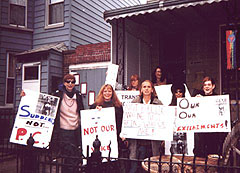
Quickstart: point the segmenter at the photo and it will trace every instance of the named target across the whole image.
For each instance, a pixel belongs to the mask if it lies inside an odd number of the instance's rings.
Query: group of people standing
[[[54,95],[60,97],[60,101],[54,131],[57,131],[61,139],[63,139],[77,146],[81,146],[80,121],[80,110],[84,109],[81,93],[75,89],[75,76],[68,74],[63,77],[63,84]],[[128,147],[129,151],[129,159],[143,159],[150,155],[151,156],[155,156],[160,154],[160,149],[164,147],[164,141],[157,141],[130,139],[126,139],[120,135],[123,115],[123,109],[122,104],[119,100],[116,93],[111,85],[105,83],[101,88],[93,105],[90,106],[90,109],[97,109],[101,110],[102,108],[113,107],[115,108],[115,115],[117,131],[117,137],[119,148],[119,154],[122,147]],[[132,102],[133,103],[151,104],[162,105],[162,102],[158,98],[155,91],[154,86],[157,86],[167,84],[167,80],[161,67],[157,67],[153,73],[152,80],[145,80],[141,83],[138,75],[132,75],[130,79],[130,85],[126,90],[139,91],[139,96],[135,98]],[[197,151],[201,152],[207,146],[208,150],[207,153],[216,152],[216,146],[214,145],[220,146],[219,137],[216,138],[214,134],[210,137],[215,139],[215,143],[210,143],[211,139],[206,140],[208,134],[202,134],[197,136],[197,140],[195,140]],[[207,76],[203,81],[203,88],[193,96],[206,96],[215,95],[214,89],[215,87],[215,83],[213,79]],[[177,98],[185,97],[185,87],[183,83],[178,82],[172,84],[171,90],[173,95],[170,106],[176,106],[177,102]],[[137,172],[138,167],[138,163],[133,161],[130,165],[129,172]],[[74,172],[73,168],[67,167],[61,171],[64,172]],[[67,154],[71,155],[73,151],[71,148],[67,148]],[[66,163],[74,161],[66,159]]]

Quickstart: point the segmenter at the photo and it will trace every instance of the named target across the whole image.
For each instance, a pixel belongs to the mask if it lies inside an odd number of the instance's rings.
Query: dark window
[[[25,8],[27,7],[19,5],[14,4],[10,4],[10,24],[20,26],[25,26],[25,22],[26,14],[25,15],[26,10]]]
[[[7,73],[6,86],[7,90],[6,97],[6,104],[13,104],[14,96],[14,89],[15,73],[15,63],[16,65],[14,54],[10,53],[8,53],[8,61],[7,61],[8,63],[7,68],[8,66],[7,71],[8,69]]]
[[[38,66],[26,66],[28,67],[24,67],[24,80],[38,80],[39,78],[39,73],[38,75],[39,71]]]
[[[64,1],[56,3],[51,3],[51,2],[50,0],[49,7],[49,23],[48,23],[49,25],[52,24],[60,23],[64,21]]]

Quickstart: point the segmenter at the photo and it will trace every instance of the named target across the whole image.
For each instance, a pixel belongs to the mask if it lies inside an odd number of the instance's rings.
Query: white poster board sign
[[[25,94],[21,99],[15,121],[10,138],[10,142],[25,145],[27,145],[27,141],[31,134],[35,141],[33,146],[41,148],[47,148],[51,139],[53,129],[57,110],[59,102],[59,98],[51,95],[40,93],[29,90],[24,90]]]
[[[178,106],[177,107],[176,128],[176,132],[190,132],[188,131],[197,132],[230,132],[231,130],[230,114],[229,95],[223,95],[219,96],[215,96],[195,97],[178,99],[177,102]]]
[[[163,104],[163,105],[167,105],[168,106],[171,102],[172,98],[172,94],[171,89],[172,84],[166,84],[168,85],[164,85],[156,86],[154,87],[156,91],[158,98]],[[185,88],[185,97],[187,98],[191,97],[191,96],[187,87],[186,84],[184,84]]]
[[[178,132],[173,132],[173,140],[171,141],[165,141],[165,154],[167,155],[171,155],[170,148],[171,150],[171,146],[173,150],[173,154],[177,155],[179,154],[183,154],[183,153],[188,156],[193,156],[194,142],[194,133],[192,132],[182,132],[176,133]],[[177,115],[177,106],[168,106],[175,109],[175,113],[174,116],[176,117]],[[176,122],[176,118],[175,120],[174,125],[174,130],[175,128]],[[180,148],[183,146],[184,146],[184,149]]]
[[[155,140],[167,140],[171,141],[173,137],[173,131],[174,117],[175,109],[167,106],[159,105],[148,104],[132,103],[128,103],[123,106],[124,112],[123,117],[122,130],[121,135],[126,138],[138,139]]]
[[[125,105],[127,103],[131,103],[133,99],[137,97],[138,95],[139,97],[140,91],[116,91],[117,96],[120,101],[121,101],[122,105]]]
[[[111,146],[111,153],[110,157],[117,158],[118,156],[118,151],[117,134],[115,116],[115,111],[114,107],[109,107],[111,108],[103,108],[100,110],[96,109],[84,110],[81,111],[81,125],[82,143],[83,155],[87,157],[87,145],[89,145],[89,151],[90,155],[92,153],[94,149],[92,145],[96,138],[97,134],[99,139],[101,143],[100,151],[102,152],[102,156],[104,157],[108,157],[109,153],[109,144],[111,143],[110,148]]]
[[[108,66],[107,74],[106,77],[105,84],[110,84],[113,88],[114,90],[115,88],[116,82],[118,71],[119,66],[114,64],[112,64]]]

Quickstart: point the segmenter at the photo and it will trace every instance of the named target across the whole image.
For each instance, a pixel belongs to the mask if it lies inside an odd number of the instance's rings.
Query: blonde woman
[[[156,141],[142,140],[130,139],[129,142],[129,147],[130,153],[129,158],[132,159],[143,159],[147,157],[147,149],[149,145],[151,145],[152,151],[152,155],[155,156],[160,155],[159,149],[161,145],[161,141]],[[146,80],[142,82],[140,89],[140,96],[137,97],[131,102],[134,103],[151,104],[162,105],[162,103],[161,101],[157,99],[155,90],[153,84],[150,80]],[[132,162],[131,164],[130,173],[138,172],[137,171],[138,167],[138,163],[136,162]]]
[[[106,84],[101,87],[101,88],[96,99],[96,100],[93,105],[90,106],[90,109],[94,109],[96,108],[98,109],[110,107],[114,107],[115,109],[115,116],[117,131],[117,136],[119,147],[121,147],[122,143],[120,138],[119,135],[121,131],[122,121],[123,113],[123,109],[122,105],[117,96],[111,85],[107,84]]]

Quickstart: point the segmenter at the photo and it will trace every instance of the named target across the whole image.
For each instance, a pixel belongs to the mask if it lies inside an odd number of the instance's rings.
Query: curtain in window
[[[63,17],[64,11],[63,13],[64,8],[64,4],[63,2],[61,3],[53,4],[49,5],[49,24],[51,24],[63,22]]]
[[[25,6],[21,6],[13,4],[10,4],[10,24],[18,25],[23,26],[25,26]]]

